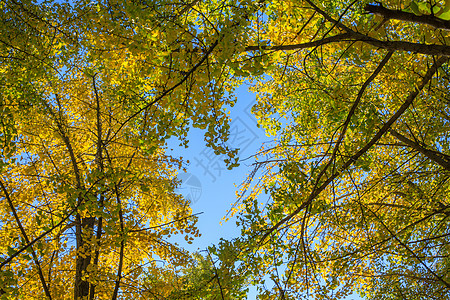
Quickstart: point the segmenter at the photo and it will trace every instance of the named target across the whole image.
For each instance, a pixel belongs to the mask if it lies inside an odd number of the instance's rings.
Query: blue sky
[[[198,225],[202,236],[196,239],[190,248],[194,250],[198,248],[203,249],[212,244],[218,242],[220,238],[230,238],[238,236],[239,232],[232,220],[221,225],[220,222],[236,199],[235,193],[236,189],[235,184],[238,185],[245,180],[247,174],[252,168],[253,159],[242,160],[256,153],[263,142],[267,142],[271,139],[266,137],[264,131],[256,126],[256,119],[251,115],[250,110],[256,99],[254,94],[248,92],[244,85],[238,92],[238,101],[231,111],[230,137],[228,142],[230,146],[240,148],[240,166],[228,171],[223,161],[224,157],[215,155],[212,149],[206,147],[203,138],[203,131],[193,128],[189,133],[189,148],[185,149],[178,147],[177,141],[171,141],[168,146],[169,149],[173,148],[172,154],[182,157],[190,162],[187,168],[187,173],[178,176],[189,184],[183,184],[179,192],[185,196],[191,196],[193,213],[203,212],[199,217]]]
[[[202,236],[195,239],[192,245],[184,244],[184,239],[176,240],[180,245],[192,251],[205,249],[210,246],[219,242],[220,238],[229,239],[239,236],[241,230],[236,227],[234,220],[226,222],[221,222],[227,211],[236,200],[235,190],[238,185],[245,180],[247,175],[252,169],[251,163],[255,160],[248,157],[256,153],[264,142],[270,142],[271,138],[267,137],[262,129],[258,128],[256,120],[251,114],[250,109],[256,102],[256,96],[248,91],[245,85],[238,89],[238,101],[231,111],[230,137],[228,142],[231,147],[239,148],[240,166],[228,171],[223,161],[224,157],[216,156],[211,149],[206,147],[203,137],[203,131],[193,128],[189,133],[189,149],[179,148],[176,139],[169,142],[168,149],[173,148],[172,154],[182,157],[190,162],[186,174],[178,175],[184,181],[179,192],[185,196],[191,196],[193,213],[201,213],[197,224]],[[247,299],[256,299],[255,291],[251,291]]]

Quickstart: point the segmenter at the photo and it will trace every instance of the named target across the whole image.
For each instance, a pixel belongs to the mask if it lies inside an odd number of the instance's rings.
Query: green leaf
[[[419,16],[423,14],[421,13],[418,5],[415,1],[411,1],[410,6],[410,8],[414,14]]]

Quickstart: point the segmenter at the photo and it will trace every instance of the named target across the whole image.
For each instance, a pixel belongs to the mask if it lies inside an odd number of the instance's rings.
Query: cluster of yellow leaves
[[[0,235],[2,256],[0,294],[4,297],[23,297],[28,299],[113,298],[131,299],[168,296],[175,288],[176,274],[168,269],[186,265],[192,259],[188,253],[166,240],[172,235],[181,233],[189,244],[199,235],[188,201],[173,191],[177,185],[176,174],[183,166],[183,160],[165,154],[166,140],[175,136],[186,146],[189,126],[207,129],[206,138],[208,145],[234,159],[236,150],[230,150],[223,142],[227,140],[229,118],[224,107],[233,104],[232,96],[224,94],[234,89],[234,82],[228,82],[228,67],[223,65],[233,46],[233,31],[226,27],[240,25],[240,17],[230,21],[227,17],[231,13],[217,13],[221,3],[209,2],[176,3],[172,1],[139,2],[135,1],[80,1],[62,3],[0,2],[4,14],[0,32],[1,78],[6,87],[1,101],[3,125],[1,136],[11,149],[2,153],[1,198],[10,200],[1,202],[2,230]],[[163,269],[158,261],[164,261],[168,265]]]

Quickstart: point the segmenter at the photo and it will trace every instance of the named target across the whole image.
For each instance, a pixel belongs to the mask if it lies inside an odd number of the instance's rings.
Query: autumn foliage
[[[449,109],[450,1],[343,1],[339,0],[225,1],[23,1],[0,1],[0,144],[0,295],[4,299],[244,299],[248,285],[257,285],[260,299],[344,298],[355,291],[367,299],[448,299],[450,295],[450,197]],[[238,219],[242,235],[209,248],[204,254],[193,254],[167,241],[170,236],[179,234],[191,243],[199,233],[188,201],[174,191],[178,184],[176,174],[186,166],[182,158],[172,157],[165,152],[166,141],[172,137],[188,148],[188,128],[202,128],[207,145],[218,154],[226,154],[229,168],[238,166],[237,149],[227,148],[229,121],[228,112],[237,100],[233,91],[245,80],[250,83],[258,98],[252,112],[273,142],[263,145],[230,213]]]

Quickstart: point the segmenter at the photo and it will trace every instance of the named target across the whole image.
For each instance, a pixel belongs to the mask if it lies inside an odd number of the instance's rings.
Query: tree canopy
[[[306,1],[274,1],[266,5],[260,17],[255,20],[260,43],[246,47],[253,57],[267,56],[270,67],[253,85],[259,100],[253,111],[259,122],[274,139],[273,143],[262,148],[256,157],[255,168],[244,185],[234,211],[239,213],[243,236],[235,243],[249,245],[239,258],[247,262],[241,268],[255,278],[255,283],[267,280],[266,286],[260,284],[262,299],[297,299],[311,295],[325,299],[344,297],[355,290],[368,299],[446,299],[450,298],[449,255],[449,120],[448,18],[450,1],[385,1],[373,4],[368,1]]]
[[[176,171],[183,168],[183,160],[165,154],[164,142],[172,136],[179,138],[182,145],[187,144],[186,133],[190,126],[205,129],[206,142],[218,153],[226,153],[232,167],[236,151],[225,146],[229,118],[223,106],[234,104],[225,93],[233,87],[221,77],[223,67],[215,62],[222,59],[233,27],[239,20],[230,21],[225,15],[214,12],[215,3],[136,2],[118,1],[80,1],[62,2],[2,1],[1,44],[2,117],[2,167],[0,176],[2,228],[1,294],[5,297],[36,299],[118,299],[160,297],[171,290],[154,287],[149,279],[162,277],[160,260],[174,268],[185,264],[189,257],[187,252],[165,241],[171,234],[184,234],[189,242],[198,234],[188,201],[175,193]]]
[[[258,285],[260,299],[344,298],[355,290],[367,299],[450,299],[450,240],[449,66],[450,1],[315,1],[311,0],[259,1],[214,0],[196,1],[20,1],[0,1],[0,79],[2,87],[0,103],[0,195],[1,225],[0,292],[2,299],[243,299],[248,285]],[[264,145],[255,156],[254,168],[242,185],[230,214],[238,219],[242,236],[209,248],[206,255],[192,254],[166,240],[173,234],[184,235],[189,243],[200,233],[188,201],[174,191],[178,183],[176,176],[186,165],[182,158],[172,157],[164,150],[168,138],[178,138],[181,146],[188,147],[188,129],[193,127],[203,129],[207,145],[218,154],[225,154],[229,169],[238,165],[237,149],[228,148],[229,112],[236,100],[234,89],[245,80],[251,82],[258,101],[251,111],[274,142]]]

